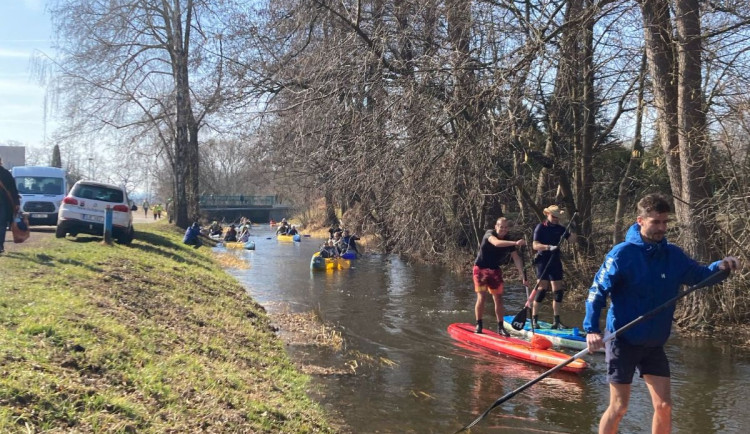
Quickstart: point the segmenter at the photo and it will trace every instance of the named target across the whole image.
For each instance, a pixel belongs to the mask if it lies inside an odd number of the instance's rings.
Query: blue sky
[[[32,147],[41,147],[44,143],[44,99],[45,89],[38,84],[31,71],[31,59],[36,50],[52,55],[50,17],[45,13],[45,0],[0,0],[0,76],[0,144],[13,140]],[[47,137],[51,137],[53,126],[50,118],[47,125]]]

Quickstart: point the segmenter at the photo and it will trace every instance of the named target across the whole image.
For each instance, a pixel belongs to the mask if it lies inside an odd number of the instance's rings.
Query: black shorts
[[[668,360],[663,346],[653,347],[647,347],[639,345],[632,345],[620,338],[616,338],[606,343],[606,359],[608,367],[608,378],[610,383],[619,384],[631,384],[637,366],[640,376],[651,375],[665,377],[670,377],[670,369]]]
[[[554,258],[549,261],[549,266],[547,266],[547,261],[541,261],[540,263],[536,263],[535,265],[537,277],[540,280],[555,281],[559,281],[563,280],[563,269],[561,261],[556,258]]]

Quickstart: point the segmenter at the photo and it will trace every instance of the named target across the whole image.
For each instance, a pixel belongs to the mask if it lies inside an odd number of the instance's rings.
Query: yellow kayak
[[[225,242],[223,243],[225,248],[230,249],[237,249],[254,250],[255,248],[255,242],[253,241],[250,241],[246,242]]]
[[[335,258],[324,258],[320,256],[320,252],[315,252],[312,257],[310,265],[311,269],[316,270],[337,270],[346,269],[350,268],[351,264],[351,260],[344,259],[339,257]]]

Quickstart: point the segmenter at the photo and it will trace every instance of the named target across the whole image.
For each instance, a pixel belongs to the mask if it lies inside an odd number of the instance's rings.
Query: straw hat
[[[544,214],[547,215],[552,215],[558,218],[561,218],[565,213],[556,205],[551,205],[543,210]]]

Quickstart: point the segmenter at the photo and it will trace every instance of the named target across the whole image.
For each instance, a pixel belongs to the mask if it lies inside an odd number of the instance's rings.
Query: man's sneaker
[[[505,337],[510,337],[510,334],[503,326],[501,322],[499,325],[498,323],[498,334]]]

